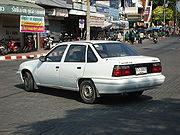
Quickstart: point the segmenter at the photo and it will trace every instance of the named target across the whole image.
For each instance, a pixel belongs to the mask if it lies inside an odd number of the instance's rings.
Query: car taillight
[[[125,66],[115,65],[113,69],[113,71],[112,76],[115,77],[124,76],[131,75],[131,73],[130,66]]]
[[[161,63],[154,63],[152,69],[153,74],[154,73],[158,72],[162,72],[162,68]]]

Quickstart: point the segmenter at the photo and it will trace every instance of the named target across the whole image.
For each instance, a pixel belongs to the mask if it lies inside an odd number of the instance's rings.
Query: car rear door
[[[76,89],[78,88],[78,84],[77,83],[78,79],[82,77],[84,72],[85,64],[85,63],[86,45],[72,44],[69,48],[65,58],[64,61],[61,66],[60,71],[60,82],[61,86],[66,87],[64,88]]]
[[[37,76],[38,80],[38,84],[45,86],[60,86],[59,77],[59,71],[61,67],[61,59],[67,46],[68,45],[61,45],[59,46],[54,49],[46,56],[46,60],[40,64],[39,65],[36,70],[35,75]]]

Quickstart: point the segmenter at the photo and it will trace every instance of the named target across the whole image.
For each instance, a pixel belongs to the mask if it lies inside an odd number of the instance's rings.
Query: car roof
[[[105,43],[121,43],[117,41],[100,40],[80,40],[82,41],[78,41],[64,42],[60,44],[79,44],[77,43],[84,44],[92,44]]]

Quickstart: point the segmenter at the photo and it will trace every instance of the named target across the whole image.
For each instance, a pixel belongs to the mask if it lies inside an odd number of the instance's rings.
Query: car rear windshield
[[[95,44],[93,45],[96,50],[101,57],[102,58],[120,57],[129,56],[138,56],[139,54],[134,50],[127,45],[120,43],[97,43],[99,44]]]

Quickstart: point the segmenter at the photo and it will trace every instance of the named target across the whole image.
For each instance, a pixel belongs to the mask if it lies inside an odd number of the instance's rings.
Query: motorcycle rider
[[[45,51],[46,49],[50,49],[53,44],[53,38],[50,37],[50,34],[48,34],[46,38],[44,40],[44,47]]]
[[[158,32],[156,30],[153,35],[153,42],[156,44],[158,41]]]

